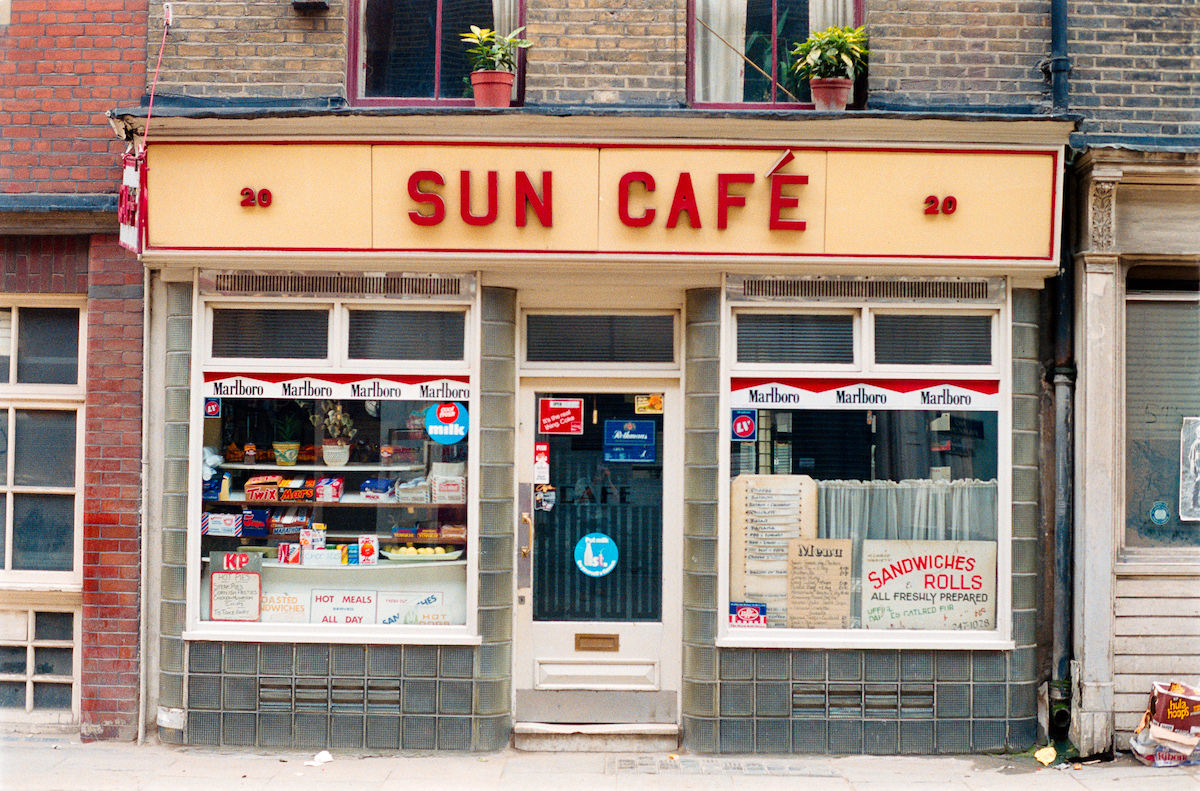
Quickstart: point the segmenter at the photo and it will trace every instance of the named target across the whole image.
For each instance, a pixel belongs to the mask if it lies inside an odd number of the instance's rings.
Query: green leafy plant
[[[853,80],[864,70],[869,52],[865,27],[840,27],[832,26],[823,31],[812,31],[808,39],[795,45],[791,52],[796,59],[793,67],[796,74],[802,79],[843,77]]]
[[[760,90],[760,95],[755,97],[747,96],[747,100],[770,101],[772,80],[788,98],[797,102],[800,90],[799,79],[796,75],[793,52],[783,47],[774,59],[777,73],[773,79],[769,76],[772,66],[772,33],[764,30],[754,30],[747,37],[744,57],[767,82]],[[784,9],[778,19],[774,36],[782,43],[787,25],[791,9]]]
[[[515,71],[517,50],[531,47],[533,42],[517,37],[526,28],[520,27],[503,36],[494,30],[471,25],[469,32],[461,34],[461,40],[465,43],[475,45],[468,48],[467,52],[471,59],[473,71]]]
[[[274,441],[282,443],[293,442],[298,441],[302,424],[299,417],[294,413],[289,411],[281,413],[277,416],[274,422]]]
[[[314,427],[322,430],[325,439],[334,440],[339,444],[347,444],[357,433],[353,420],[339,402],[327,401],[320,401],[317,406],[318,411],[310,416],[310,420]]]

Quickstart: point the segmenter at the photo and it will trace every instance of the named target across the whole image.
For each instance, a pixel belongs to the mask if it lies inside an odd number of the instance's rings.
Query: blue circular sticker
[[[457,443],[466,437],[468,426],[468,414],[464,405],[458,402],[447,402],[432,405],[427,409],[425,417],[425,427],[430,438],[439,443],[448,445]]]
[[[1150,511],[1150,519],[1156,525],[1164,525],[1169,521],[1170,515],[1169,509],[1166,503],[1162,501],[1156,501],[1153,505]]]
[[[601,577],[607,575],[616,567],[619,556],[617,545],[610,536],[602,533],[589,533],[581,538],[577,543],[574,550],[574,560],[580,571],[591,577]]]

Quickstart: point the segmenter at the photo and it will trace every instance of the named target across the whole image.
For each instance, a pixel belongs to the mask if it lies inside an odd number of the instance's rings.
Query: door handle
[[[526,558],[530,556],[534,538],[534,525],[529,513],[522,513],[520,517],[520,522],[528,528],[528,544],[520,548],[521,557]]]

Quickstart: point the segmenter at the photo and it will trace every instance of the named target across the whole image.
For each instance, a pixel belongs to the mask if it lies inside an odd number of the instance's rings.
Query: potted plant
[[[329,466],[342,466],[348,462],[351,450],[351,442],[357,433],[353,420],[339,402],[327,401],[319,401],[316,414],[309,415],[313,426],[322,432],[322,455],[325,464]]]
[[[512,87],[515,77],[517,51],[531,46],[533,42],[517,37],[525,28],[520,27],[503,36],[492,30],[471,25],[469,32],[461,34],[461,41],[473,45],[466,50],[472,61],[472,72],[470,77],[476,107],[506,107],[510,105]]]
[[[865,27],[840,27],[832,26],[823,31],[812,31],[808,39],[795,45],[791,52],[796,57],[794,69],[798,77],[809,79],[812,96],[816,109],[826,111],[843,111],[849,103],[855,78],[864,70],[869,52],[866,48],[867,38]]]
[[[296,464],[300,446],[299,440],[301,425],[300,419],[293,411],[279,413],[276,417],[274,423],[274,440],[272,444],[276,464],[284,466],[291,466]]]

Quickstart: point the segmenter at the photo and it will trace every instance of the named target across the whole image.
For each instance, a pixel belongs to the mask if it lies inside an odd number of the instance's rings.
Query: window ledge
[[[745,628],[718,636],[715,646],[725,648],[809,648],[832,649],[916,649],[939,650],[1013,650],[1017,646],[1013,640],[1002,637],[996,632],[973,632],[969,631],[935,632],[895,631],[885,633],[875,630],[813,630],[807,633],[790,630]]]
[[[455,645],[479,645],[482,641],[480,636],[471,632],[465,626],[439,627],[429,626],[404,629],[364,626],[360,628],[285,623],[273,624],[255,622],[238,625],[206,623],[184,631],[182,639],[191,641],[266,642],[368,644]]]
[[[1122,555],[1114,565],[1114,572],[1117,577],[1163,576],[1200,576],[1200,549],[1192,548],[1164,548],[1160,550],[1146,550],[1128,551]]]

